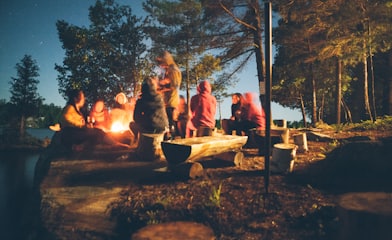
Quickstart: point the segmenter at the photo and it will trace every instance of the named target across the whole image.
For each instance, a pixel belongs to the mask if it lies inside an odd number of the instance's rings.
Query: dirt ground
[[[267,193],[264,172],[264,157],[258,155],[257,149],[244,149],[245,159],[240,167],[228,166],[214,166],[210,163],[204,161],[205,175],[196,179],[182,179],[174,178],[169,175],[158,175],[153,179],[141,179],[137,182],[129,184],[128,190],[121,192],[121,198],[110,205],[111,216],[118,221],[117,232],[119,239],[129,239],[132,234],[142,227],[151,224],[181,220],[199,222],[213,229],[217,239],[226,240],[233,239],[296,239],[300,240],[311,239],[335,239],[339,236],[340,224],[337,212],[337,203],[340,194],[353,191],[392,191],[388,180],[379,174],[376,178],[370,175],[364,177],[360,170],[337,162],[340,157],[331,151],[338,148],[346,142],[353,141],[361,142],[369,139],[374,140],[392,135],[387,132],[346,132],[322,131],[328,138],[308,139],[309,152],[297,153],[295,160],[294,171],[290,173],[278,174],[271,173]],[[328,154],[332,154],[332,158],[328,158]]]
[[[212,229],[217,239],[222,240],[266,239],[271,240],[291,239],[295,240],[318,239],[338,239],[341,226],[337,208],[339,195],[349,192],[392,192],[389,173],[392,169],[391,161],[387,161],[391,156],[388,148],[392,147],[392,132],[337,132],[323,130],[314,135],[308,134],[308,152],[297,152],[295,159],[294,170],[290,173],[271,173],[267,188],[264,167],[264,156],[259,156],[257,148],[243,148],[245,157],[240,167],[208,160],[201,162],[204,168],[204,175],[195,179],[180,178],[167,172],[147,171],[164,165],[158,163],[141,165],[132,158],[107,161],[87,160],[80,160],[52,162],[48,175],[41,186],[41,193],[47,192],[42,196],[41,213],[48,232],[38,239],[128,239],[142,227],[153,224],[177,221],[191,221],[200,223]],[[83,221],[84,211],[96,206],[95,211],[104,211],[115,225],[110,227],[101,218],[88,215]],[[61,193],[68,192],[62,199],[58,197],[55,204],[51,204],[51,195],[55,194],[55,190]],[[101,230],[109,227],[109,236]],[[299,130],[294,130],[289,135],[297,134]],[[97,201],[96,205],[86,201]],[[58,204],[61,199],[65,205]],[[69,204],[71,198],[73,203]]]

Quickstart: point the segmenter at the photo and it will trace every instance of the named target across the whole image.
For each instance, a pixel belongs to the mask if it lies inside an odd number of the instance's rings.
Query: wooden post
[[[294,144],[298,146],[298,152],[306,152],[308,151],[307,138],[306,133],[301,133],[293,136],[294,140]]]
[[[292,172],[294,164],[294,160],[296,153],[297,146],[293,144],[289,144],[282,143],[278,144],[275,144],[273,149],[272,151],[271,168],[271,172],[277,173]]]
[[[164,137],[164,133],[150,134],[145,133],[141,133],[139,137],[139,140],[136,152],[137,155],[144,160],[149,161],[160,160],[163,156],[161,145],[162,140],[163,141]]]
[[[392,193],[380,192],[358,192],[354,193],[346,193],[339,198],[338,207],[338,214],[341,228],[340,231],[339,239],[343,240],[348,239],[364,240],[371,239],[377,240],[392,239]]]

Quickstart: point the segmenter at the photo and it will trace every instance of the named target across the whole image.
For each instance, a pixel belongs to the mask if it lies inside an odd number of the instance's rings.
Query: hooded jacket
[[[207,127],[214,128],[215,126],[216,101],[216,99],[211,93],[211,86],[209,82],[205,80],[200,83],[197,88],[198,94],[192,97],[190,101],[190,107],[192,115],[191,120],[192,124],[196,129],[202,126]]]
[[[266,123],[265,114],[264,109],[263,109],[259,106],[257,106],[253,100],[255,97],[253,93],[248,92],[244,94],[246,101],[248,111],[247,112],[247,116],[246,120],[247,120],[255,124],[258,130],[259,129],[265,129]]]
[[[151,79],[146,79],[142,86],[141,92],[141,96],[136,102],[134,113],[134,120],[140,128],[140,132],[151,133],[159,133],[164,132],[166,127],[168,127],[168,121],[163,101],[159,93],[157,93],[155,85]]]

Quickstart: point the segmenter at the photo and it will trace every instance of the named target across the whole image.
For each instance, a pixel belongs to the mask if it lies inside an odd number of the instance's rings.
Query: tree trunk
[[[388,105],[387,114],[392,115],[392,50],[389,51],[388,66],[389,64],[388,85],[389,92],[388,99]]]
[[[336,124],[339,125],[341,124],[341,108],[342,90],[342,73],[341,75],[342,69],[342,62],[338,57],[337,59],[336,78]]]
[[[374,119],[375,121],[377,117],[376,101],[375,92],[375,81],[374,72],[373,57],[371,54],[369,58],[370,63],[370,67],[371,81],[371,92],[372,110],[374,111],[371,111],[373,120]]]
[[[315,125],[317,122],[318,121],[317,116],[317,103],[316,82],[313,75],[313,68],[311,63],[310,66],[310,74],[312,90],[312,125]]]
[[[375,81],[374,72],[373,57],[372,50],[371,41],[369,41],[369,57],[370,65],[371,83],[371,96],[373,112],[371,113],[373,114],[372,117],[375,121],[377,117],[376,105],[375,90]],[[370,21],[369,23],[368,21],[368,37],[370,40],[371,34]]]
[[[345,118],[347,122],[351,123],[353,122],[352,117],[351,111],[349,107],[345,102],[343,98],[342,97],[341,102],[345,111]]]
[[[373,119],[370,108],[369,97],[368,90],[369,92],[368,85],[368,72],[367,68],[368,64],[367,63],[367,59],[366,54],[364,54],[363,61],[363,75],[364,79],[363,80],[363,89],[364,99],[365,115],[366,115],[368,119],[362,119],[365,120],[371,119],[369,120],[373,121]]]
[[[263,47],[262,40],[262,26],[260,12],[260,7],[258,1],[254,1],[254,4],[252,4],[254,7],[255,20],[254,25],[255,28],[253,37],[254,39],[255,48],[254,49],[255,53],[257,70],[258,76],[260,96],[260,99],[262,107],[265,108],[265,94],[266,89],[265,88],[266,74],[265,63]]]
[[[325,96],[324,94],[322,95],[321,104],[318,111],[318,121],[322,120],[323,118],[323,114],[325,102]]]
[[[190,111],[190,97],[191,99],[190,92],[190,76],[189,78],[190,71],[189,60],[190,62],[189,55],[190,54],[187,54],[186,61],[186,95],[188,110],[189,113]],[[189,53],[189,44],[187,40],[187,53]]]
[[[301,93],[300,92],[300,96],[301,110],[303,121],[305,129],[306,128],[307,128],[306,113],[305,109],[304,104],[303,98]]]
[[[21,141],[24,137],[25,133],[25,117],[26,116],[22,115],[20,120],[19,133],[19,137]]]

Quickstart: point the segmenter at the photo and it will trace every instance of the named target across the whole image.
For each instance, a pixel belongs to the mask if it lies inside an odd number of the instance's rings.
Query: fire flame
[[[116,121],[118,122],[114,122],[111,127],[111,132],[122,132],[128,130],[128,126],[124,126],[124,124],[120,121]]]

